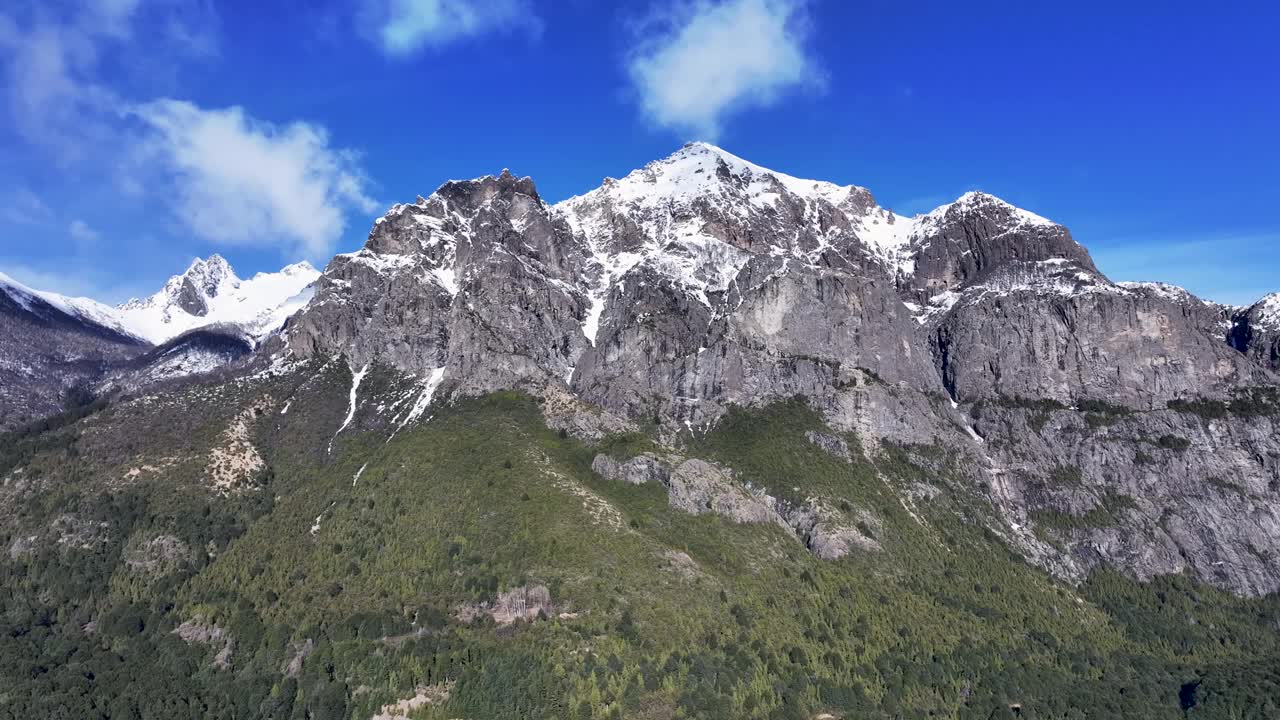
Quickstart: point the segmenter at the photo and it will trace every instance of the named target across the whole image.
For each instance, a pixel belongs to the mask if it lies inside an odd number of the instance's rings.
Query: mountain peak
[[[725,200],[744,200],[755,206],[771,205],[784,191],[805,200],[821,199],[836,204],[841,204],[855,194],[870,196],[865,189],[853,185],[843,186],[829,182],[799,178],[758,165],[710,143],[698,141],[687,143],[670,155],[650,162],[620,179],[608,178],[595,190],[563,201],[560,206],[569,207],[605,197],[616,203],[641,206],[662,205],[671,202],[690,202],[697,198],[721,197]]]
[[[722,158],[727,161],[739,163],[749,163],[745,160],[713,144],[703,141],[694,141],[686,143],[678,150],[667,157],[669,159],[682,155],[693,154],[714,155]]]
[[[176,276],[172,280],[183,278],[189,279],[211,292],[215,293],[220,291],[222,285],[228,281],[236,282],[240,281],[229,262],[219,254],[215,253],[204,259],[196,257],[181,276]]]
[[[217,323],[236,325],[255,336],[262,336],[273,330],[309,298],[308,289],[320,274],[309,262],[303,261],[286,266],[277,272],[256,274],[250,280],[241,280],[227,261],[218,253],[204,258],[195,258],[183,273],[170,278],[160,291],[148,297],[130,300],[117,309],[122,324],[135,334],[157,344],[164,342],[191,329]]]
[[[314,266],[307,260],[304,260],[288,265],[281,269],[280,273],[287,275],[309,274],[313,274],[318,272]]]
[[[943,205],[924,215],[925,220],[938,220],[950,213],[957,213],[963,216],[976,212],[995,210],[1006,214],[1022,225],[1045,226],[1057,226],[1055,222],[1019,207],[1001,198],[983,191],[971,190],[963,194],[954,201]]]
[[[214,253],[205,258],[194,257],[188,269],[189,270],[194,268],[209,267],[224,267],[230,270],[230,265],[226,259],[218,253]]]
[[[1264,296],[1248,309],[1256,317],[1256,321],[1260,325],[1268,327],[1280,328],[1280,292]]]

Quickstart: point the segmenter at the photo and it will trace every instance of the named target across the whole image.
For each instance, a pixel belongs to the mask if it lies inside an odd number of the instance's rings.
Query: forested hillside
[[[1181,576],[1144,583],[1102,570],[1076,588],[1026,564],[983,521],[992,508],[939,448],[865,444],[853,433],[833,433],[800,399],[732,413],[712,431],[691,436],[683,454],[731,472],[734,484],[791,499],[825,497],[866,541],[837,561],[819,559],[789,527],[673,508],[663,484],[611,481],[591,470],[600,454],[620,461],[656,452],[658,426],[589,443],[546,428],[536,398],[503,392],[438,410],[429,422],[397,431],[366,411],[338,436],[351,376],[342,363],[316,361],[295,369],[106,403],[36,431],[5,435],[0,473],[7,506],[0,642],[0,716],[20,718],[358,718],[410,716],[424,718],[875,718],[1267,718],[1279,709],[1280,601],[1239,599]],[[228,447],[228,429],[240,428],[261,453],[260,464],[211,450]],[[362,392],[395,393],[397,374],[374,369]],[[237,466],[227,486],[209,485],[208,459]],[[813,443],[814,433],[844,441],[848,460]]]

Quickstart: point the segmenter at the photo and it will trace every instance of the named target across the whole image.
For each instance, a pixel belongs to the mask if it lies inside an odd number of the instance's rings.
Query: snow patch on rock
[[[333,444],[337,437],[342,432],[350,425],[354,418],[357,408],[359,387],[369,369],[369,364],[367,364],[358,371],[351,370],[353,374],[352,383],[349,393],[349,405],[348,412],[342,424],[335,433],[328,446],[328,453],[332,455]]]

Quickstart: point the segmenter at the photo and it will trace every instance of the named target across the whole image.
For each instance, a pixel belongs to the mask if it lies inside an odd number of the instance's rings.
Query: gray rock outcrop
[[[738,523],[772,523],[790,532],[818,557],[827,560],[836,560],[854,550],[879,551],[881,544],[864,529],[881,523],[870,512],[858,511],[855,520],[817,500],[796,504],[784,502],[762,490],[739,483],[728,468],[699,459],[664,458],[648,453],[621,462],[605,454],[595,456],[592,469],[606,479],[637,484],[659,482],[666,488],[670,505],[683,512],[696,515],[712,513]],[[839,441],[847,454],[849,448],[832,435],[814,434],[820,438]]]
[[[853,457],[848,444],[845,440],[833,434],[815,431],[806,431],[806,438],[813,444],[833,456],[846,462],[851,462]]]
[[[608,479],[638,485],[652,482],[667,485],[670,481],[670,470],[656,455],[646,453],[622,462],[602,453],[595,457],[592,464],[593,471]]]

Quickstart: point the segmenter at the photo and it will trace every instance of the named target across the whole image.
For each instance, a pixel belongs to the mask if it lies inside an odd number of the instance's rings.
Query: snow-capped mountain
[[[1274,331],[1280,331],[1280,293],[1274,293],[1264,297],[1248,309],[1256,315],[1256,321],[1258,325]]]
[[[44,304],[70,316],[123,333],[132,334],[122,323],[118,309],[87,297],[72,297],[52,292],[32,289],[0,271],[0,291],[4,292],[16,302],[29,310],[35,309],[37,305]]]
[[[642,263],[648,264],[705,300],[705,292],[723,292],[753,254],[760,251],[810,262],[850,235],[856,234],[875,255],[895,267],[914,227],[909,219],[877,206],[868,189],[797,178],[758,166],[708,143],[696,142],[619,180],[608,178],[600,188],[553,205],[552,211],[564,217],[587,242],[592,258],[602,270],[591,295],[598,304],[605,288]],[[623,222],[634,225],[634,232],[619,233]]]
[[[131,300],[115,307],[90,299],[31,289],[0,272],[0,285],[19,303],[29,305],[38,300],[71,316],[159,345],[193,329],[214,325],[238,327],[253,340],[260,340],[280,327],[288,317],[306,305],[313,295],[313,284],[320,274],[311,264],[305,261],[286,266],[277,272],[257,274],[246,280],[241,280],[223,257],[215,254],[206,259],[195,259],[184,273],[171,277],[160,291],[146,298]]]
[[[671,371],[660,385],[702,382],[739,360],[714,359],[707,349],[750,324],[750,334],[778,332],[778,321],[810,336],[785,344],[823,349],[815,357],[876,348],[863,367],[924,386],[934,374],[923,353],[888,362],[921,323],[945,313],[964,295],[969,300],[1038,288],[1067,293],[1097,289],[1119,293],[1062,226],[984,193],[971,192],[922,216],[905,217],[880,206],[866,188],[798,178],[761,167],[708,143],[690,143],[673,154],[555,205],[544,203],[530,179],[509,174],[446,183],[428,197],[394,207],[375,223],[364,249],[336,257],[318,282],[316,299],[301,315],[288,340],[299,353],[342,351],[358,363],[380,359],[431,377],[443,371],[442,389],[455,394],[517,384],[546,372],[596,403],[635,406],[655,391],[650,381],[635,384],[638,376]],[[801,282],[786,311],[796,318],[740,318],[768,287]],[[684,421],[708,420],[720,411],[685,387],[670,389]],[[682,366],[658,368],[652,358],[628,357],[616,348],[633,343],[658,349]],[[495,369],[492,350],[495,333],[513,365]],[[856,344],[840,333],[853,323],[862,327]],[[838,303],[828,296],[830,287],[845,287]],[[769,342],[744,352],[776,351]],[[829,285],[807,286],[810,278],[826,278]]]
[[[866,188],[799,179],[766,169],[702,142],[556,205],[543,202],[532,180],[509,173],[446,183],[426,198],[394,207],[375,223],[362,250],[335,257],[317,282],[315,299],[290,323],[282,353],[347,359],[352,379],[348,417],[355,416],[366,391],[358,383],[374,365],[406,374],[395,395],[378,404],[379,421],[397,429],[426,416],[439,403],[500,390],[523,389],[547,400],[548,419],[590,437],[621,431],[629,420],[651,421],[671,436],[713,426],[729,409],[802,396],[834,426],[900,444],[965,446],[983,455],[1021,548],[1068,573],[1083,573],[1094,562],[1110,562],[1144,575],[1191,570],[1223,586],[1247,593],[1280,587],[1280,564],[1232,557],[1245,571],[1226,573],[1204,546],[1226,553],[1221,538],[1249,532],[1226,501],[1178,541],[1192,552],[1149,555],[1139,550],[1164,541],[1157,531],[1135,534],[1132,541],[1081,533],[1078,546],[1093,554],[1059,551],[1023,531],[1030,507],[1082,513],[1089,503],[1046,495],[1040,481],[1067,466],[1085,466],[1101,494],[1112,477],[1134,498],[1149,493],[1146,445],[1096,453],[1095,429],[1132,416],[1132,437],[1193,436],[1178,404],[1192,398],[1230,398],[1243,388],[1276,387],[1277,345],[1259,333],[1228,343],[1229,312],[1170,286],[1112,283],[1064,226],[988,194],[972,191],[928,213],[909,218],[881,207]],[[1179,478],[1239,476],[1241,486],[1262,487],[1271,479],[1247,459],[1234,462],[1231,441],[1196,457],[1200,469]],[[1107,416],[1082,418],[1039,435],[1044,419],[1018,413],[1043,408],[1103,408]],[[1200,493],[1198,482],[1165,487],[1177,500],[1134,510],[1134,524],[1159,529],[1162,510]],[[1280,528],[1258,541],[1280,544]],[[1255,431],[1241,424],[1238,438]]]
[[[224,259],[216,255],[204,260],[195,260],[185,272],[170,279],[157,294],[114,307],[89,299],[35,290],[0,272],[0,431],[58,411],[68,391],[95,393],[121,387],[141,387],[148,384],[208,372],[242,357],[309,302],[318,272],[305,262],[241,281]]]
[[[196,259],[184,273],[172,277],[159,292],[147,298],[130,300],[114,310],[119,324],[130,332],[155,344],[159,344],[195,328],[217,324],[238,326],[255,339],[260,339],[280,327],[289,316],[304,306],[312,296],[312,284],[320,274],[306,261],[290,265],[275,273],[259,273],[247,280],[241,280],[224,258],[215,254],[206,259]]]

